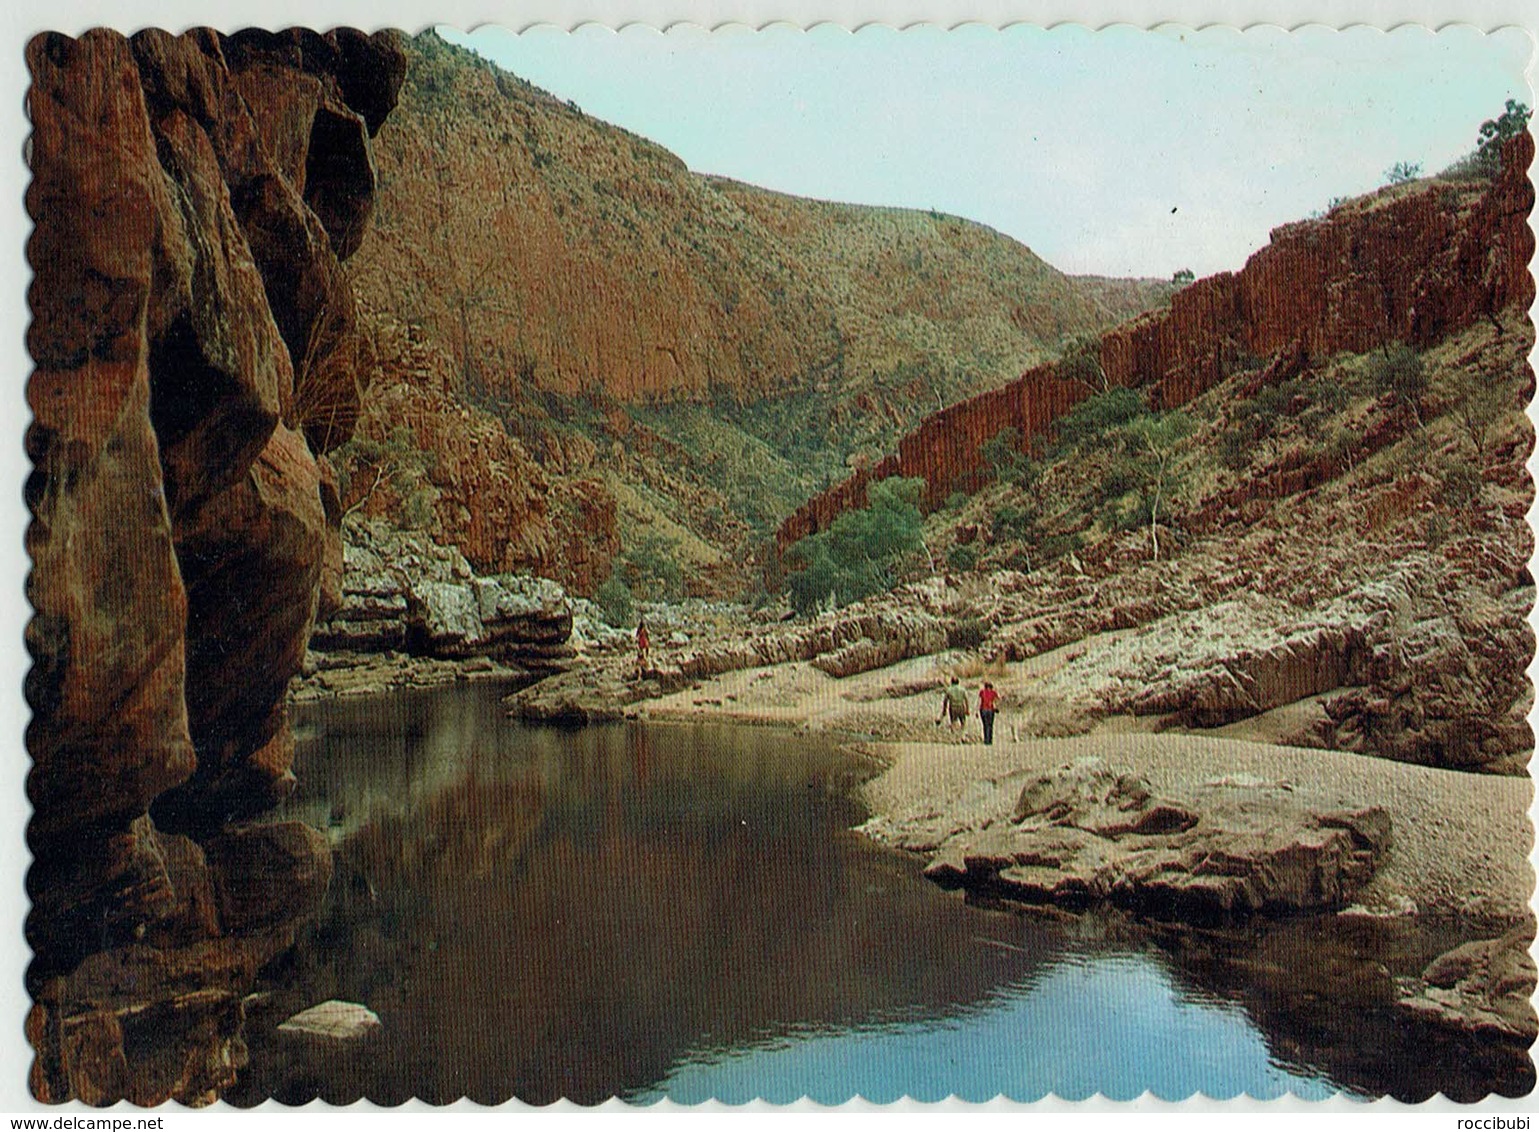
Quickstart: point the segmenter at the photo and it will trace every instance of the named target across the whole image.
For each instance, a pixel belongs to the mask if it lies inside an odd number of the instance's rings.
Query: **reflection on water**
[[[876,848],[848,830],[861,816],[847,794],[860,769],[848,756],[806,738],[755,729],[620,726],[571,732],[523,728],[504,719],[494,691],[466,688],[311,707],[301,720],[300,791],[287,811],[330,831],[338,864],[324,919],[271,976],[272,998],[250,1023],[252,1064],[231,1100],[435,1101],[659,1099],[870,1099],[1111,1094],[1330,1095],[1340,1082],[1371,1093],[1391,1087],[1355,1069],[1342,1073],[1284,1025],[1281,1044],[1255,1025],[1273,1001],[1221,956],[1265,953],[1258,941],[1191,947],[1186,936],[1158,939],[1120,917],[1034,918],[972,905],[923,881],[913,859]],[[271,1027],[296,1010],[331,997],[368,1004],[384,1028],[362,1053],[332,1057],[282,1044]]]

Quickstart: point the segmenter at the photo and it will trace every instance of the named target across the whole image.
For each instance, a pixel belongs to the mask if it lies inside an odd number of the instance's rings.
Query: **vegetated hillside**
[[[1523,305],[1514,301],[1493,320],[1481,320],[1418,351],[1398,346],[1307,361],[1297,354],[1245,367],[1175,412],[1103,414],[1107,394],[1083,403],[1060,442],[1032,467],[1004,466],[1002,477],[928,517],[928,544],[970,599],[962,603],[986,654],[1015,661],[1055,653],[1031,687],[1034,698],[1091,713],[1149,715],[1190,727],[1246,726],[1245,735],[1451,767],[1522,774],[1534,742],[1525,720],[1533,695],[1524,671],[1533,654],[1531,537],[1524,518],[1535,496],[1526,465],[1534,431],[1523,411],[1535,388],[1527,360],[1534,336]]]
[[[1530,256],[1529,138],[1510,142],[1494,180],[1423,180],[1343,204],[1323,220],[1284,227],[1240,274],[1201,281],[1177,296],[1169,314],[1146,316],[1103,337],[1097,369],[1070,362],[936,415],[878,467],[814,502],[795,521],[823,526],[864,499],[865,485],[890,475],[923,475],[934,507],[926,521],[926,559],[942,563],[943,585],[923,600],[951,621],[951,637],[998,661],[1034,661],[1013,705],[1024,728],[1083,730],[1108,713],[1150,716],[1179,727],[1240,728],[1243,735],[1457,768],[1522,774],[1532,750],[1526,668],[1533,656],[1531,535],[1525,521],[1535,490],[1525,465],[1535,439],[1524,409],[1533,394]],[[931,573],[916,556],[912,577]]]
[[[378,141],[379,200],[371,239],[349,265],[364,308],[387,343],[412,342],[414,360],[382,350],[383,380],[427,391],[404,419],[396,397],[373,402],[359,431],[365,439],[424,442],[416,422],[441,419],[497,422],[521,456],[503,458],[494,474],[465,459],[425,465],[430,525],[483,568],[545,570],[585,590],[607,575],[606,558],[647,524],[659,524],[689,586],[698,591],[741,590],[755,572],[753,549],[796,503],[844,474],[848,462],[888,446],[929,408],[995,385],[1055,353],[1066,338],[1104,328],[1167,297],[1168,284],[1074,279],[1054,270],[1019,244],[978,224],[935,214],[807,201],[693,173],[663,148],[602,122],[426,32],[406,43],[411,63],[400,106]],[[511,514],[533,493],[549,497],[549,516],[527,515],[500,540],[463,517],[488,503]],[[552,550],[586,538],[559,515],[600,514],[580,567]],[[374,483],[378,465],[357,457],[342,472],[349,485]],[[386,485],[364,506],[384,510],[400,503]],[[540,484],[520,468],[536,462],[545,472]]]
[[[1525,221],[1534,196],[1526,174],[1533,146],[1525,133],[1511,143],[1500,176],[1463,179],[1432,178],[1400,185],[1339,205],[1324,218],[1281,226],[1240,272],[1211,275],[1177,292],[1168,309],[1153,311],[1114,328],[1063,362],[1037,366],[1012,383],[935,412],[899,442],[894,453],[804,504],[778,531],[782,548],[827,525],[842,511],[862,504],[867,483],[893,475],[924,477],[932,507],[955,490],[974,487],[985,468],[982,446],[1002,428],[1010,431],[1017,446],[1033,447],[1050,439],[1054,422],[1098,388],[1121,386],[1140,389],[1158,407],[1179,406],[1256,361],[1293,353],[1315,363],[1340,351],[1365,351],[1396,340],[1426,346],[1516,303],[1525,308],[1533,292],[1528,266],[1533,241]]]

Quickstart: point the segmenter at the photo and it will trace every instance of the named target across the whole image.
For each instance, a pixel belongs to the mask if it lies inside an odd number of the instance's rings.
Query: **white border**
[[[24,1072],[32,1057],[20,1025],[28,1002],[20,980],[29,954],[21,935],[27,853],[23,830],[30,811],[20,786],[28,763],[22,736],[29,713],[20,691],[28,660],[20,642],[29,611],[22,588],[28,565],[22,541],[27,519],[20,488],[29,469],[21,444],[28,417],[22,391],[31,366],[25,348],[27,271],[23,251],[30,224],[23,209],[26,75],[21,52],[29,36],[44,29],[76,33],[101,24],[129,32],[148,25],[178,30],[207,24],[227,31],[246,26],[395,27],[413,31],[438,23],[469,29],[490,22],[518,30],[540,23],[569,28],[585,23],[668,25],[684,22],[705,26],[833,23],[852,28],[871,23],[989,24],[1074,22],[1091,26],[1177,24],[1376,26],[1469,24],[1486,31],[1517,25],[1539,40],[1539,4],[1534,0],[962,0],[528,0],[439,0],[433,4],[410,0],[216,0],[213,4],[187,0],[12,0],[0,13],[5,53],[0,73],[0,193],[12,203],[0,213],[0,234],[11,268],[0,276],[0,353],[11,376],[0,438],[0,567],[7,597],[0,601],[0,655],[7,663],[0,685],[0,708],[11,787],[0,800],[0,886],[14,910],[12,935],[0,935],[0,1113],[77,1116],[103,1114],[80,1106],[40,1107],[27,1093]],[[1032,1106],[962,1104],[874,1106],[856,1100],[843,1111],[886,1120],[894,1108],[927,1113],[1016,1112],[1052,1124],[1133,1117],[1174,1128],[1213,1122],[1212,1114],[1335,1123],[1388,1118],[1454,1131],[1456,1118],[1539,1112],[1539,1093],[1521,1100],[1491,1099],[1471,1107],[1439,1099],[1414,1107],[1387,1100],[1365,1105],[1339,1099],[1313,1104],[1288,1098],[1273,1102],[1196,1100],[1174,1105],[1149,1097],[1129,1103],[1044,1101]],[[315,1106],[297,1112],[270,1103],[251,1116],[164,1108],[167,1128],[191,1119],[269,1123],[276,1114],[307,1124],[323,1112],[346,1119],[379,1119]],[[740,1109],[708,1104],[701,1111],[818,1112],[820,1106],[804,1103],[783,1111],[759,1104]],[[657,1117],[688,1111],[665,1102],[647,1111]],[[151,1114],[119,1104],[111,1113],[131,1117]],[[547,1111],[508,1106],[527,1114],[577,1109],[564,1104]],[[450,1112],[486,1112],[463,1102]],[[1532,56],[1527,77],[1532,95],[1536,70]],[[413,1114],[444,1111],[412,1104]]]

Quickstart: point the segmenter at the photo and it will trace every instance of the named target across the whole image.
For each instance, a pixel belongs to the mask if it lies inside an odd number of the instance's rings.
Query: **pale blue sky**
[[[1419,161],[1435,172],[1472,147],[1481,121],[1499,113],[1508,96],[1530,102],[1523,76],[1531,41],[1520,29],[1487,36],[1471,30],[1253,30],[1014,28],[814,29],[609,29],[587,25],[571,33],[540,26],[519,34],[487,27],[469,36],[444,32],[531,82],[673,150],[694,169],[819,198],[939,209],[988,224],[1026,243],[1064,271],[1166,277],[1183,266],[1202,274],[1240,266],[1278,224],[1303,217],[1335,197],[1373,189],[1397,160]]]

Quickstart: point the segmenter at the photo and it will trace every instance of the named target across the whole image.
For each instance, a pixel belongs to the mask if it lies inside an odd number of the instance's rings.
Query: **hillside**
[[[1074,279],[1055,270],[1016,242],[980,225],[944,215],[804,200],[690,172],[678,158],[425,33],[406,43],[410,64],[398,108],[377,141],[378,201],[370,239],[348,265],[367,321],[387,343],[413,342],[410,364],[394,346],[380,351],[379,382],[415,387],[410,423],[422,448],[439,421],[484,421],[504,429],[514,452],[494,471],[464,460],[432,466],[432,528],[483,567],[541,570],[588,590],[607,575],[606,561],[632,533],[661,523],[692,591],[742,591],[756,573],[754,555],[770,531],[799,502],[893,442],[929,409],[1003,383],[1030,365],[1057,355],[1065,339],[1106,328],[1165,299],[1166,283]],[[485,506],[520,514],[532,493],[548,498],[550,515],[527,517],[501,538],[479,530],[464,514]],[[383,440],[402,418],[376,398],[360,431]],[[579,565],[553,550],[576,539],[598,552]],[[581,509],[601,516],[596,526],[562,524]],[[387,489],[366,505],[383,511],[399,503]],[[354,460],[352,470],[373,481],[367,460]],[[585,508],[569,504],[578,482]]]
[[[975,488],[988,467],[981,447],[1002,428],[1009,428],[1016,446],[1035,452],[1052,439],[1055,422],[1101,387],[1136,388],[1154,408],[1179,407],[1238,372],[1255,371],[1286,356],[1294,373],[1344,352],[1360,353],[1400,341],[1423,349],[1481,320],[1496,325],[1504,307],[1526,308],[1533,291],[1527,267],[1533,243],[1525,221],[1534,197],[1525,172],[1532,152],[1512,142],[1505,173],[1494,180],[1431,178],[1391,187],[1338,205],[1327,217],[1280,226],[1239,272],[1224,272],[1199,280],[1175,294],[1167,309],[1149,312],[1102,335],[1072,366],[1040,364],[1008,384],[933,412],[886,457],[805,503],[777,532],[782,548],[829,524],[838,514],[865,501],[866,484],[893,475],[923,477],[928,505],[938,505],[953,491]]]

